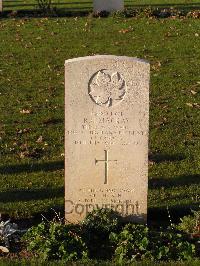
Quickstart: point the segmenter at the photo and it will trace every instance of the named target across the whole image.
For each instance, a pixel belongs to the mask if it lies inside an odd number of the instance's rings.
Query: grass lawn
[[[162,262],[158,263],[152,262],[132,262],[131,264],[127,264],[127,265],[134,266],[156,266],[154,265],[161,266],[199,266],[199,260],[193,260],[195,261],[183,262]],[[36,265],[46,266],[47,262],[35,259],[29,260],[13,260],[3,259],[5,260],[0,260],[0,266],[4,265],[13,266],[38,266]],[[84,263],[83,261],[77,262],[73,262],[73,266],[116,266],[116,262],[104,261],[98,261],[92,260]],[[67,262],[58,261],[54,262],[48,261],[48,265],[51,266],[57,265],[60,266],[71,266],[72,262],[67,263]]]
[[[198,206],[200,202],[200,74],[200,19],[174,19],[122,18],[116,17],[100,18],[84,17],[46,18],[0,18],[0,170],[0,213],[6,213],[16,218],[28,218],[41,213],[47,213],[52,207],[63,212],[64,205],[64,61],[70,58],[98,54],[108,54],[123,55],[144,58],[150,61],[151,65],[150,118],[149,209],[158,220],[160,210],[166,211],[167,206],[177,214]]]
[[[195,261],[183,262],[165,262],[161,263],[149,262],[132,262],[131,264],[127,264],[127,265],[134,266],[156,266],[154,265],[161,266],[199,266],[199,260],[193,260]],[[0,260],[0,266],[2,265],[15,266],[38,266],[36,265],[46,266],[48,262],[46,262],[39,260],[14,260],[10,260],[6,259],[4,260]],[[116,262],[102,261],[98,261],[92,260],[84,263],[83,261],[79,262],[73,262],[73,266],[116,266]],[[57,266],[71,266],[72,262],[67,263],[67,262],[58,261],[54,262],[48,261],[49,266],[59,265]]]

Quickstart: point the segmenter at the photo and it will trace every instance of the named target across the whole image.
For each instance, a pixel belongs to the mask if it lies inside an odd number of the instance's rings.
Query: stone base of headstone
[[[120,11],[124,9],[124,0],[94,0],[93,3],[93,11],[95,12],[108,11],[106,12]]]

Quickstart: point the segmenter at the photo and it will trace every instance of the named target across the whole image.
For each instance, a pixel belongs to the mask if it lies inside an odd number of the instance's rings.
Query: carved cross
[[[95,165],[99,162],[105,162],[105,175],[104,184],[107,184],[108,178],[108,166],[109,162],[117,162],[117,160],[109,160],[108,157],[108,151],[106,150],[104,150],[105,154],[105,160],[99,160],[95,159]]]

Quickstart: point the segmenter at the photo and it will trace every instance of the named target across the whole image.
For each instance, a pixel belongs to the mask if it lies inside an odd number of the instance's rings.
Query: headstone
[[[108,12],[119,11],[124,9],[124,0],[93,0],[93,11],[96,12],[106,11]]]
[[[0,0],[0,12],[3,12],[3,0]]]
[[[65,217],[67,221],[75,223],[81,221],[89,211],[99,208],[110,208],[122,214],[127,220],[146,223],[147,213],[148,137],[149,105],[149,73],[150,67],[148,62],[139,59],[120,56],[99,55],[67,60],[65,63]]]

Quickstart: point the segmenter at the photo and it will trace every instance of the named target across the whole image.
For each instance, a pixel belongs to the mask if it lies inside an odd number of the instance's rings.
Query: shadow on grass
[[[184,175],[172,178],[154,178],[150,180],[149,181],[149,188],[152,188],[150,189],[165,187],[165,188],[176,187],[193,184],[200,184],[200,175],[196,174],[197,175]]]
[[[181,9],[185,10],[198,9],[200,8],[200,3],[187,3],[189,4],[181,3],[177,3],[171,4],[165,3],[162,3],[158,4],[149,4],[133,5],[126,5],[126,8],[130,9],[133,8],[150,8],[148,7],[153,8],[174,8]]]
[[[43,171],[48,172],[65,169],[64,168],[64,160],[62,161],[47,162],[41,163],[26,164],[14,165],[0,166],[0,174],[8,175],[9,174],[16,174],[25,172],[27,173]]]
[[[7,18],[22,18],[26,17],[33,18],[54,17],[83,17],[88,16],[91,12],[92,10],[89,11],[84,9],[83,11],[77,10],[71,10],[61,9],[44,13],[43,11],[38,9],[37,11],[36,9],[28,10],[22,9],[17,11],[7,10],[0,14],[0,19]]]
[[[53,188],[49,187],[49,188],[28,189],[10,190],[0,192],[0,202],[3,203],[13,202],[24,201],[39,200],[56,198],[61,197],[65,198],[64,197],[64,187]]]
[[[186,159],[184,158],[186,157],[181,154],[167,154],[151,153],[153,154],[149,154],[149,160],[154,162],[156,163],[169,162],[180,161]]]
[[[65,5],[67,7],[65,8],[74,9],[87,9],[92,7],[86,7],[83,5],[89,5],[87,4],[91,5],[91,2],[86,2],[82,3],[76,2],[59,2],[57,3],[52,3],[52,6],[56,6],[57,7]],[[38,7],[38,4],[36,3],[23,3],[23,1],[4,1],[4,8],[17,7],[25,7],[29,6],[30,7],[34,7],[32,6]],[[70,5],[74,5],[79,7],[68,7]]]
[[[192,210],[199,210],[199,202],[196,202],[191,205],[192,204],[186,204],[176,205],[172,207],[169,206],[168,211],[167,208],[160,207],[154,208],[148,208],[148,225],[157,226],[169,226],[171,222],[170,221],[171,219],[172,223],[179,223],[181,218],[184,216],[192,214]],[[170,214],[170,218],[169,216]]]

